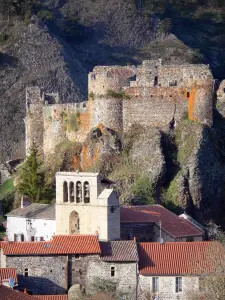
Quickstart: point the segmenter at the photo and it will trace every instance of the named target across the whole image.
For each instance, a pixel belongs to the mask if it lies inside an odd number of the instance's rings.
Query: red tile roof
[[[140,274],[145,275],[180,275],[207,274],[214,271],[221,265],[221,262],[225,263],[225,251],[222,245],[217,242],[168,242],[163,244],[155,243],[139,243],[138,245]]]
[[[100,244],[102,252],[102,257],[103,261],[127,261],[127,262],[131,261],[135,262],[138,261],[138,257],[136,241],[112,241],[110,242],[100,242]]]
[[[1,243],[3,254],[10,255],[35,255],[42,254],[40,255],[47,254],[100,254],[101,252],[99,243],[97,237],[94,235],[65,235],[63,236],[55,236],[51,241],[47,242],[3,242]]]
[[[11,288],[0,285],[0,299],[3,300],[32,300],[33,298],[33,297],[29,295],[22,292],[16,291],[11,289]]]
[[[11,277],[13,278],[15,283],[17,283],[17,276],[16,269],[14,268],[0,268],[0,285],[2,281],[3,282],[7,282],[6,281],[8,282]]]
[[[68,300],[68,295],[34,295],[33,297],[34,299],[32,300]]]
[[[170,235],[175,238],[193,236],[202,236],[203,232],[188,221],[181,218],[160,205],[145,205],[141,206],[121,206],[121,210],[120,217],[121,223],[154,223],[159,224],[159,221],[161,221],[162,229]]]

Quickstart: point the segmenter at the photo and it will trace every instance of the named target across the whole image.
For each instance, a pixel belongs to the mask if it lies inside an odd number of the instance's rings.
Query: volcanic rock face
[[[12,155],[16,153],[20,156],[24,154],[24,124],[21,120],[25,117],[25,88],[28,86],[37,85],[44,88],[48,92],[59,92],[61,101],[64,102],[78,102],[84,99],[87,93],[86,89],[87,85],[86,83],[87,77],[86,72],[73,55],[70,46],[51,36],[46,26],[42,24],[37,20],[33,19],[32,23],[26,27],[20,24],[19,29],[21,33],[15,32],[11,34],[12,43],[7,45],[0,57],[0,73],[1,87],[0,85],[1,121],[0,139],[2,142],[0,152],[1,154],[0,161],[4,161]]]
[[[173,180],[175,182],[176,190],[174,194],[174,201],[177,197],[177,203],[188,211],[187,212],[195,216],[200,222],[206,222],[211,219],[215,220],[219,224],[224,224],[224,213],[225,203],[224,199],[225,193],[224,186],[225,180],[224,176],[225,168],[225,134],[223,129],[211,128],[211,129],[195,124],[190,123],[180,128],[180,133],[176,132],[179,136],[177,157],[180,165],[180,169]]]

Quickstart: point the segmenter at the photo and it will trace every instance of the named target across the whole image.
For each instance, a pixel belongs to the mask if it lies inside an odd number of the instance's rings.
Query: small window
[[[31,220],[27,220],[26,223],[27,230],[31,230],[32,228],[32,221]]]
[[[191,97],[190,96],[190,92],[187,92],[187,98]]]
[[[176,293],[181,292],[182,292],[182,277],[176,277]]]
[[[52,270],[50,270],[50,273],[52,273]]]
[[[159,291],[159,277],[153,277],[152,280],[152,292],[154,293],[158,293]]]
[[[33,236],[31,236],[31,241],[35,241],[35,237]]]
[[[25,268],[24,275],[26,277],[28,277],[28,268]]]
[[[79,254],[75,254],[75,260],[76,260],[80,259],[80,255]]]
[[[111,267],[111,277],[115,277],[115,267]]]

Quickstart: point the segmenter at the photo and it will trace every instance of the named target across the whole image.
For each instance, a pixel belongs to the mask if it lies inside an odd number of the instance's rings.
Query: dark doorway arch
[[[80,222],[78,213],[76,211],[72,211],[69,218],[69,234],[79,234],[80,232]]]

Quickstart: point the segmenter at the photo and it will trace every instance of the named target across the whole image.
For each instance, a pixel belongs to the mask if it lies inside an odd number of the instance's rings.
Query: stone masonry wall
[[[93,106],[91,117],[91,124],[93,128],[99,124],[104,124],[104,126],[114,130],[120,132],[123,130],[123,101],[122,99],[112,98],[102,96],[100,97],[96,96],[93,102]]]
[[[182,277],[182,292],[180,292],[176,293],[176,277],[174,276],[157,276],[157,275],[154,277],[159,277],[159,291],[158,295],[160,300],[176,300],[180,299],[184,300],[188,300],[190,295],[199,289],[199,278],[197,277],[189,276],[191,277],[186,276]],[[138,296],[138,300],[145,300],[150,298],[146,298],[146,295],[152,293],[152,276],[146,276],[140,275],[139,277]]]
[[[137,224],[133,223],[121,223],[121,239],[124,240],[131,240],[135,237],[138,243],[139,242],[153,242],[154,240],[154,224],[152,223]]]
[[[99,284],[103,285],[103,286],[110,282],[115,284],[118,297],[123,297],[122,299],[127,300],[136,300],[137,286],[137,263],[133,262],[108,262],[101,261],[97,262],[90,262],[89,264],[87,276],[89,284],[88,293],[92,294],[95,293]],[[115,267],[115,276],[111,278],[111,267]]]
[[[127,131],[131,125],[136,123],[145,126],[153,126],[163,128],[168,128],[173,121],[178,121],[183,118],[187,110],[187,104],[188,106],[187,98],[182,89],[156,88],[145,88],[131,87],[126,90],[126,93],[132,98],[123,100],[123,130]]]
[[[63,294],[67,289],[67,256],[6,256],[6,267],[12,267],[17,269],[18,278],[19,284],[19,288],[23,289],[26,288],[33,291],[34,294]],[[28,275],[29,276],[25,277],[25,269],[28,269]]]
[[[42,110],[43,112],[43,124],[44,128],[43,139],[43,146],[44,154],[46,155],[54,152],[56,146],[67,139],[67,140],[72,141],[76,141],[81,142],[85,140],[86,136],[90,129],[90,119],[87,102],[80,102],[82,103],[59,104],[49,105],[43,106]]]
[[[19,281],[19,288],[23,289],[26,288],[33,291],[34,294],[63,294],[74,284],[80,284],[86,289],[88,285],[87,274],[89,268],[89,264],[96,263],[100,260],[99,255],[62,255],[42,256],[6,256],[6,267],[10,267],[17,268],[17,272]],[[25,276],[25,269],[28,269],[28,277]]]

